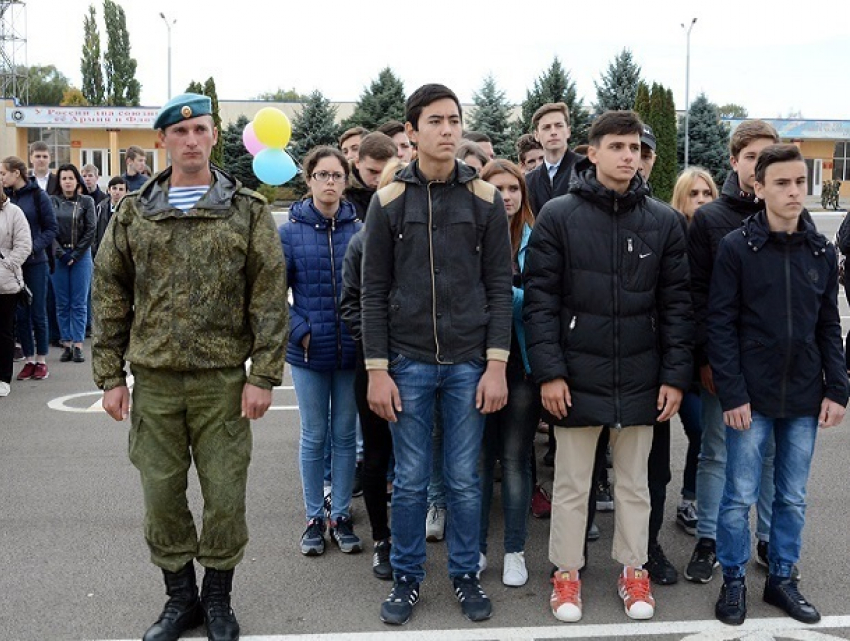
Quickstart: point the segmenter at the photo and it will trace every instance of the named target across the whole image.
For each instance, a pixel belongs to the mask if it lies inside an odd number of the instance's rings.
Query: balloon
[[[274,149],[266,148],[257,153],[253,161],[253,170],[258,179],[264,183],[275,186],[284,184],[295,176],[297,172],[296,165],[290,156],[285,152],[279,149]]]
[[[266,148],[257,138],[254,129],[253,123],[250,123],[244,128],[242,137],[243,143],[248,152],[253,156],[255,156],[261,151]]]
[[[282,149],[288,144],[291,134],[291,126],[287,116],[277,108],[267,107],[258,111],[253,121],[254,131],[259,142],[266,146],[271,148]]]

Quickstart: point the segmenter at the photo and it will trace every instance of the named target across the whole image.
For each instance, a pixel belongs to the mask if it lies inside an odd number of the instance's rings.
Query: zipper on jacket
[[[336,355],[337,369],[341,369],[342,365],[342,348],[341,331],[340,327],[341,319],[337,289],[337,282],[335,264],[335,255],[333,243],[333,234],[335,231],[335,226],[336,218],[331,219],[331,226],[326,228],[327,232],[332,278],[332,289],[334,301],[335,317],[335,325],[337,345]]]
[[[613,235],[612,240],[612,276],[613,306],[614,376],[614,391],[615,423],[612,427],[616,429],[621,429],[620,391],[619,344],[619,279],[618,262],[620,249],[618,231],[618,221],[617,216],[612,216]],[[617,201],[615,197],[614,202],[614,211],[617,212]],[[631,238],[629,238],[629,252],[632,248]]]
[[[442,364],[441,351],[438,334],[437,321],[437,303],[434,256],[433,243],[433,214],[431,190],[433,182],[428,182],[428,228],[429,250],[430,272],[432,295],[432,321],[434,336],[437,363]]]
[[[785,276],[787,327],[787,336],[786,353],[783,370],[783,375],[781,385],[780,416],[785,417],[786,400],[787,392],[787,378],[789,373],[791,357],[791,350],[793,338],[793,328],[792,305],[790,251],[790,244],[787,238],[785,240]]]

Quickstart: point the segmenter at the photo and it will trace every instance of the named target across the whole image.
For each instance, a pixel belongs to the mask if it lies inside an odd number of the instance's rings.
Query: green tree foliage
[[[107,104],[118,106],[139,106],[141,85],[136,78],[137,61],[131,55],[130,41],[126,23],[126,17],[123,8],[113,0],[104,0],[104,14],[108,43],[104,58],[104,65],[106,80],[106,96]]]
[[[275,92],[265,92],[260,94],[255,97],[255,100],[274,102],[302,102],[306,100],[308,96],[298,93],[294,88],[287,90],[283,90],[282,88],[278,88]]]
[[[568,106],[571,118],[571,146],[587,143],[587,135],[590,124],[590,117],[583,105],[583,101],[577,97],[575,82],[570,79],[569,75],[564,69],[557,55],[551,65],[540,77],[535,80],[532,89],[527,90],[526,99],[522,102],[521,133],[531,133],[532,129],[531,122],[532,116],[538,108],[547,103],[554,102],[563,102]]]
[[[735,118],[746,119],[748,116],[748,112],[746,108],[740,105],[733,103],[728,103],[718,108],[721,118]]]
[[[61,102],[61,106],[89,106],[90,104],[80,89],[72,86],[65,91]]]
[[[493,144],[494,150],[497,156],[507,158],[513,157],[515,152],[514,143],[515,139],[511,137],[512,129],[510,123],[512,107],[506,98],[505,93],[497,88],[494,77],[490,74],[484,80],[481,90],[473,95],[473,101],[476,107],[469,120],[468,129],[483,133],[489,136]]]
[[[672,91],[657,83],[653,83],[650,96],[650,113],[645,121],[652,127],[657,143],[656,153],[657,157],[650,181],[655,197],[666,202],[670,201],[678,172],[677,153],[677,133],[675,104],[673,100]]]
[[[70,87],[70,80],[53,65],[35,66],[30,67],[18,66],[18,76],[28,76],[28,104],[35,105],[57,106],[61,104],[65,93]]]
[[[204,92],[204,87],[200,82],[192,80],[188,85],[185,91],[186,93],[190,93],[203,94]]]
[[[316,90],[305,99],[300,111],[294,115],[292,122],[292,133],[290,145],[287,150],[294,159],[300,164],[309,151],[320,145],[328,145],[336,147],[341,129],[335,122],[337,110],[321,92]],[[300,173],[292,182],[292,187],[298,195],[306,194],[306,186]]]
[[[702,92],[690,106],[689,113],[689,165],[702,166],[711,173],[718,187],[722,186],[730,169],[728,160],[729,127],[720,120],[719,108],[707,99]],[[678,131],[677,145],[680,170],[684,166],[684,151],[685,129],[683,121]]]
[[[253,172],[252,166],[253,158],[244,146],[242,139],[243,132],[249,121],[243,114],[226,128],[220,137],[223,149],[223,168],[236,178],[246,187],[256,190],[260,184]]]
[[[624,48],[609,65],[600,82],[593,81],[596,88],[597,100],[594,106],[596,116],[608,110],[630,110],[634,108],[641,70],[639,66],[633,61],[632,53],[628,48]]]
[[[211,76],[204,84],[193,80],[189,84],[186,89],[186,93],[194,93],[204,95],[211,99],[212,107],[212,116],[214,125],[219,132],[219,137],[218,141],[212,150],[210,160],[216,165],[220,167],[224,167],[225,158],[223,133],[215,82]]]
[[[380,72],[377,79],[372,82],[364,91],[356,105],[353,114],[341,124],[343,129],[357,126],[361,126],[371,131],[389,120],[398,120],[403,122],[405,118],[405,104],[406,98],[403,83],[388,66]]]
[[[635,98],[634,111],[638,113],[645,122],[648,122],[647,118],[649,117],[651,108],[650,89],[646,83],[641,80],[638,84]]]
[[[94,5],[90,5],[88,13],[84,18],[84,37],[81,60],[82,85],[81,90],[89,105],[104,105],[105,92],[104,77],[101,56],[100,34],[96,20],[96,11]]]

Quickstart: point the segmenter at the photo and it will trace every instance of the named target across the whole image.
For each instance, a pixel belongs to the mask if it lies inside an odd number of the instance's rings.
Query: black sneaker
[[[13,356],[13,362],[19,362],[24,360],[25,356],[23,352],[22,348],[19,344],[15,344]]]
[[[73,349],[73,362],[80,363],[85,362],[85,358],[83,352],[81,348],[74,346]]]
[[[380,618],[385,623],[395,625],[402,625],[408,622],[412,614],[414,606],[419,602],[419,584],[414,579],[402,576],[395,579],[393,587],[388,597],[381,605]]]
[[[720,594],[715,606],[715,615],[718,620],[729,625],[740,625],[745,621],[747,611],[746,604],[746,585],[743,577],[740,578],[724,577],[724,582],[721,588]]]
[[[769,543],[765,541],[757,540],[756,557],[757,564],[769,570]],[[801,573],[797,565],[793,563],[790,578],[795,581],[801,581]]]
[[[713,578],[713,570],[719,565],[716,555],[716,545],[714,539],[704,538],[700,538],[698,541],[690,560],[684,571],[685,578],[690,581],[700,583],[707,583]]]
[[[306,529],[302,535],[300,542],[301,554],[308,556],[317,556],[323,554],[325,547],[324,535],[325,527],[324,521],[320,518],[314,518],[309,521]]]
[[[490,618],[492,613],[492,606],[490,600],[481,588],[478,578],[475,574],[466,574],[453,578],[453,584],[457,600],[460,602],[463,614],[471,621],[476,622],[485,620]]]
[[[341,551],[345,553],[358,553],[362,551],[362,544],[361,540],[354,532],[352,524],[350,519],[346,517],[342,517],[331,522],[330,531],[331,540],[335,542]]]
[[[677,508],[676,524],[681,527],[688,535],[695,536],[698,523],[696,511],[696,506],[694,501],[682,501]]]
[[[373,572],[378,579],[385,580],[391,580],[393,575],[390,559],[391,543],[389,539],[385,539],[380,541],[375,542],[373,550]]]
[[[648,550],[648,558],[647,562],[644,566],[648,573],[652,582],[661,585],[671,585],[677,583],[678,579],[678,574],[675,568],[666,557],[662,548],[658,542],[650,543]]]
[[[816,623],[820,621],[821,616],[815,607],[803,597],[799,591],[797,581],[789,578],[769,576],[765,584],[763,599],[766,603],[780,608],[793,618],[804,623]]]
[[[70,346],[66,346],[60,358],[60,362],[69,362],[73,360],[73,352]]]
[[[601,532],[595,522],[596,521],[592,521],[589,529],[588,529],[586,537],[586,541],[592,542],[598,540],[601,536]]]
[[[610,512],[614,510],[614,501],[613,496],[609,482],[607,478],[607,470],[605,474],[605,479],[597,483],[596,492],[596,510],[600,512]]]
[[[352,497],[359,497],[363,495],[362,476],[363,467],[363,463],[364,462],[360,461],[356,463],[353,486],[352,489]]]

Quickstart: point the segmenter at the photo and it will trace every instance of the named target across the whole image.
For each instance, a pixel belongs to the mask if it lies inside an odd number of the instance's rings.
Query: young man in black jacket
[[[617,584],[628,617],[646,620],[654,615],[654,600],[646,570],[650,502],[647,484],[647,464],[655,423],[674,416],[692,375],[692,320],[684,230],[675,210],[650,197],[645,181],[637,175],[643,124],[633,111],[603,113],[591,126],[588,160],[580,163],[578,176],[565,197],[552,200],[541,211],[531,236],[524,273],[527,343],[532,372],[540,386],[545,418],[556,425],[557,448],[549,554],[558,569],[553,578],[552,612],[561,621],[578,621],[582,614],[580,569],[584,564],[584,539],[594,455],[602,426],[611,425],[617,519],[612,556],[624,566]]]
[[[363,346],[368,377],[369,408],[390,423],[396,464],[392,508],[392,545],[393,589],[380,610],[384,622],[403,625],[411,616],[424,575],[427,489],[431,468],[431,442],[435,400],[438,393],[444,430],[444,466],[450,515],[447,530],[450,575],[464,615],[476,622],[490,617],[492,605],[478,583],[480,489],[477,469],[485,416],[502,408],[507,400],[506,365],[509,354],[512,317],[512,270],[507,218],[501,196],[493,186],[477,178],[476,172],[454,158],[462,133],[461,108],[456,95],[445,86],[422,85],[407,99],[405,128],[408,136],[417,146],[418,157],[372,198],[363,233],[361,313]]]
[[[536,216],[549,200],[567,193],[576,162],[583,157],[569,150],[567,146],[571,134],[569,109],[564,102],[543,104],[532,116],[533,137],[542,145],[544,152],[544,162],[526,174],[526,179],[531,207]]]
[[[730,142],[730,160],[733,170],[726,179],[720,197],[697,210],[688,229],[688,252],[696,329],[694,357],[701,383],[702,421],[701,447],[697,472],[697,543],[683,575],[691,582],[709,583],[717,566],[716,549],[716,535],[717,515],[725,481],[726,457],[725,427],[706,352],[707,337],[705,320],[707,315],[709,287],[718,246],[727,234],[740,227],[745,219],[761,210],[764,206],[754,192],[756,159],[763,148],[779,142],[778,132],[769,124],[760,120],[749,120],[740,124],[733,133]],[[766,562],[771,506],[773,499],[773,444],[769,443],[764,465],[758,508],[758,525],[756,533],[760,561]]]
[[[364,222],[370,201],[376,191],[384,168],[389,160],[396,157],[397,151],[396,143],[388,136],[380,132],[372,132],[364,136],[358,146],[356,161],[350,161],[351,170],[348,184],[345,191],[345,198],[354,205],[359,219]]]
[[[749,508],[757,501],[763,461],[768,441],[775,440],[775,495],[770,525],[769,574],[762,598],[801,622],[815,623],[821,619],[817,610],[800,593],[791,572],[799,559],[805,515],[806,488],[818,427],[838,426],[844,415],[850,389],[844,365],[837,295],[837,265],[835,248],[801,217],[808,173],[803,156],[795,145],[771,145],[760,152],[755,170],[755,193],[766,207],[721,241],[712,276],[707,324],[709,360],[726,427],[727,467],[717,526],[717,553],[725,578],[716,607],[716,617],[727,624],[742,624],[746,615],[745,573],[750,554]]]

